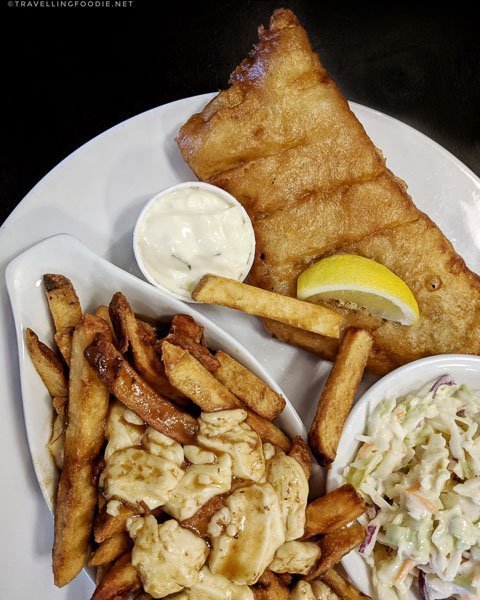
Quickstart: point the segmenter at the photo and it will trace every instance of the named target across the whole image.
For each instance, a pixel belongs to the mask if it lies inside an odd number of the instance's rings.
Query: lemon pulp
[[[348,254],[336,254],[320,260],[312,265],[302,272],[297,281],[297,295],[299,299],[315,302],[323,302],[336,301],[343,307],[353,309],[364,308],[368,313],[406,325],[410,325],[416,322],[419,316],[418,305],[412,292],[405,282],[385,266],[373,260],[358,255]]]

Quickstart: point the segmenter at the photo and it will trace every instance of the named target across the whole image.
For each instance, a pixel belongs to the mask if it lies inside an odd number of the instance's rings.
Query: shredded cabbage
[[[362,548],[362,555],[372,568],[372,580],[379,599],[386,600],[407,600],[412,583],[418,585],[418,573],[422,572],[422,593],[431,600],[454,598],[465,600],[480,597],[480,391],[472,391],[465,385],[456,385],[450,376],[443,377],[400,399],[387,398],[376,406],[369,418],[366,434],[357,437],[361,444],[353,462],[345,470],[345,477],[375,510],[369,510],[365,524],[375,535],[374,541]]]

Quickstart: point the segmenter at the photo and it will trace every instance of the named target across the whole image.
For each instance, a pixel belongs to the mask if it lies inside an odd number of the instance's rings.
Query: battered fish
[[[384,373],[400,365],[427,355],[446,353],[480,354],[480,278],[470,271],[435,224],[413,204],[404,184],[389,171],[380,152],[376,149],[310,46],[306,33],[290,10],[280,9],[273,13],[268,29],[259,28],[259,43],[231,75],[229,88],[216,96],[199,114],[193,115],[180,131],[177,142],[186,161],[200,179],[224,188],[242,202],[252,219],[256,236],[256,256],[249,280],[253,285],[295,297],[297,276],[307,267],[321,258],[339,252],[348,252],[372,258],[388,267],[408,284],[417,299],[420,311],[418,323],[408,327],[369,316],[360,311],[344,311],[343,327],[363,327],[372,332],[375,342],[368,368],[378,373]],[[334,359],[337,349],[337,341],[269,321],[265,325],[277,337],[315,352],[328,359]]]

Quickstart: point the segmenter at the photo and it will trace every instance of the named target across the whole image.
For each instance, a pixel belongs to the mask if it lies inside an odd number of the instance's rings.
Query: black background
[[[111,8],[9,7],[7,0],[0,0],[0,30],[2,70],[0,157],[0,221],[1,223],[32,186],[64,157],[101,131],[135,114],[172,100],[224,88],[231,70],[242,60],[256,39],[256,27],[267,23],[272,10],[283,5],[292,8],[308,31],[312,45],[349,99],[385,112],[417,128],[450,150],[475,172],[480,175],[480,60],[478,19],[467,3],[450,2],[447,8],[439,9],[440,3],[431,3],[431,7],[398,3],[373,4],[361,1],[351,5],[325,1],[233,1],[188,3],[180,1],[132,0],[131,7]]]

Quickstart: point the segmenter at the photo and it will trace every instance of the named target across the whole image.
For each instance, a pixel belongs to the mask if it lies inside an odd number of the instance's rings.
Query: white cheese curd
[[[237,585],[226,578],[222,576],[212,574],[208,567],[204,566],[200,572],[199,578],[198,582],[191,587],[169,598],[169,600],[254,600],[254,595],[252,590],[246,585]]]
[[[184,475],[184,471],[174,463],[161,457],[150,454],[143,449],[135,448],[127,448],[115,452],[108,460],[103,473],[104,492],[107,499],[115,498],[123,500],[134,505],[144,502],[151,510],[163,505],[168,501],[170,494]]]
[[[223,576],[240,585],[253,585],[272,561],[276,551],[285,541],[283,519],[277,494],[270,484],[254,484],[249,487],[239,488],[225,500],[225,506],[212,517],[208,529],[211,545],[211,551],[209,557],[209,566],[212,573]]]
[[[311,586],[308,582],[304,581],[299,581],[292,590],[290,596],[290,600],[317,600],[317,598],[322,598],[322,596],[316,596],[313,591]]]
[[[143,210],[135,226],[134,241],[135,255],[142,271],[149,281],[187,299],[191,299],[191,293],[202,276],[209,273],[236,279],[242,281],[248,273],[253,258],[255,239],[251,222],[245,210],[230,194],[212,185],[195,182],[176,186],[155,196]]]
[[[319,546],[311,542],[289,541],[278,548],[273,561],[269,566],[270,570],[279,573],[300,574],[304,575],[308,574],[320,557],[320,550]]]
[[[213,464],[216,460],[216,456],[214,453],[194,445],[185,445],[183,449],[186,460],[193,464]]]
[[[184,461],[184,454],[182,446],[176,441],[162,433],[157,431],[151,427],[148,427],[142,438],[142,445],[151,454],[161,457],[174,463],[178,466],[181,467]]]
[[[215,496],[226,492],[231,488],[232,474],[232,460],[229,454],[224,454],[213,464],[209,464],[191,465],[187,468],[183,477],[175,488],[171,493],[168,501],[165,505],[165,510],[171,515],[179,520],[187,519],[194,515],[198,509]]]
[[[145,423],[136,414],[127,408],[118,401],[114,401],[111,405],[107,422],[105,435],[108,442],[105,451],[105,458],[108,462],[109,457],[116,451],[121,449],[140,445],[142,437],[145,431]]]
[[[199,424],[199,432],[197,436],[198,443],[208,449],[221,453],[228,453],[233,458],[233,473],[235,477],[248,480],[259,481],[265,473],[265,464],[261,439],[258,435],[245,421],[248,413],[242,409],[234,409],[208,413],[202,413],[198,420]]]
[[[298,461],[277,449],[276,455],[267,463],[267,480],[273,487],[278,495],[280,502],[284,523],[286,537],[286,541],[294,540],[303,536],[306,519],[306,509],[308,498],[309,488],[308,481],[302,467]]]
[[[205,562],[208,554],[208,547],[205,541],[188,530],[182,527],[174,520],[167,521],[159,525],[153,515],[143,518],[132,518],[127,521],[127,529],[134,542],[132,553],[132,564],[138,571],[146,592],[155,598],[161,598],[180,591],[185,587],[191,587],[199,580],[199,573]]]

